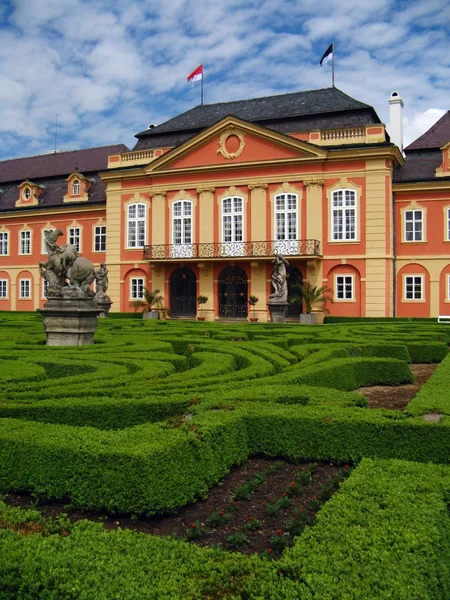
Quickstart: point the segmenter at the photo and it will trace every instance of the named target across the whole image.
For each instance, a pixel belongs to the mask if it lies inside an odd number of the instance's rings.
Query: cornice
[[[416,182],[394,183],[392,184],[392,188],[393,192],[401,191],[405,192],[410,191],[415,191],[419,192],[441,190],[446,192],[450,192],[450,180],[448,179],[446,180],[438,179],[425,182]]]
[[[23,218],[24,215],[33,217],[38,216],[45,218],[49,215],[67,214],[68,213],[73,212],[77,215],[81,213],[99,211],[97,210],[102,210],[106,211],[106,202],[99,205],[91,205],[87,206],[85,205],[69,206],[65,205],[60,207],[54,207],[48,208],[44,207],[32,210],[23,210],[18,209],[6,212],[0,212],[0,221],[4,218],[13,219],[18,217]]]

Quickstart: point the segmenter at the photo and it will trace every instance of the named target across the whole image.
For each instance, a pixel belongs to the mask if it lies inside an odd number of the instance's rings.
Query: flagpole
[[[204,95],[204,87],[203,89],[204,81],[204,70],[202,65],[202,70],[201,87],[201,105],[203,105]]]
[[[334,64],[335,59],[334,42],[333,40],[332,45],[332,87],[335,87],[335,62]]]

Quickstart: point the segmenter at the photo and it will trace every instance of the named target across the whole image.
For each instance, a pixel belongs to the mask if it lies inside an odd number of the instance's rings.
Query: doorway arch
[[[222,317],[247,317],[248,311],[248,278],[244,270],[239,267],[227,267],[220,272],[218,280],[219,316]]]
[[[192,270],[186,267],[182,267],[173,271],[170,277],[170,310],[171,316],[195,317],[196,313],[196,300],[197,282],[196,277]]]
[[[291,303],[292,298],[300,296],[299,295],[298,285],[300,287],[303,281],[303,277],[299,269],[293,266],[289,266],[287,270],[287,277],[288,297],[289,307],[288,305],[287,315],[292,317],[297,316],[303,312],[303,303]]]

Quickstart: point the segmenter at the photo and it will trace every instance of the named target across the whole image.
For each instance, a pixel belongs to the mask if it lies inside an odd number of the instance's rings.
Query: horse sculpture
[[[88,259],[80,256],[77,250],[71,243],[61,247],[57,245],[57,240],[63,233],[58,229],[54,231],[45,233],[45,240],[49,256],[46,262],[41,262],[39,266],[40,273],[48,282],[48,289],[49,295],[72,295],[75,293],[89,296],[93,296],[94,292],[89,287],[95,277],[95,271],[92,262]],[[69,281],[69,286],[66,285],[66,277]]]

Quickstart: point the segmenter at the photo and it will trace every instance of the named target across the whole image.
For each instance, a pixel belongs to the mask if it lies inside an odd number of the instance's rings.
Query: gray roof
[[[372,115],[372,122],[380,123],[380,120],[371,106],[354,99],[336,88],[327,88],[245,100],[202,105],[197,106],[153,128],[136,134],[137,139],[152,137],[167,133],[186,131],[200,130],[210,126],[229,115],[251,122],[263,123],[269,121],[276,121],[329,113],[337,113],[345,111],[366,110],[370,111]]]
[[[405,163],[394,172],[394,183],[416,182],[436,180],[435,173],[436,168],[442,164],[442,152],[439,150],[424,150],[406,153]]]

